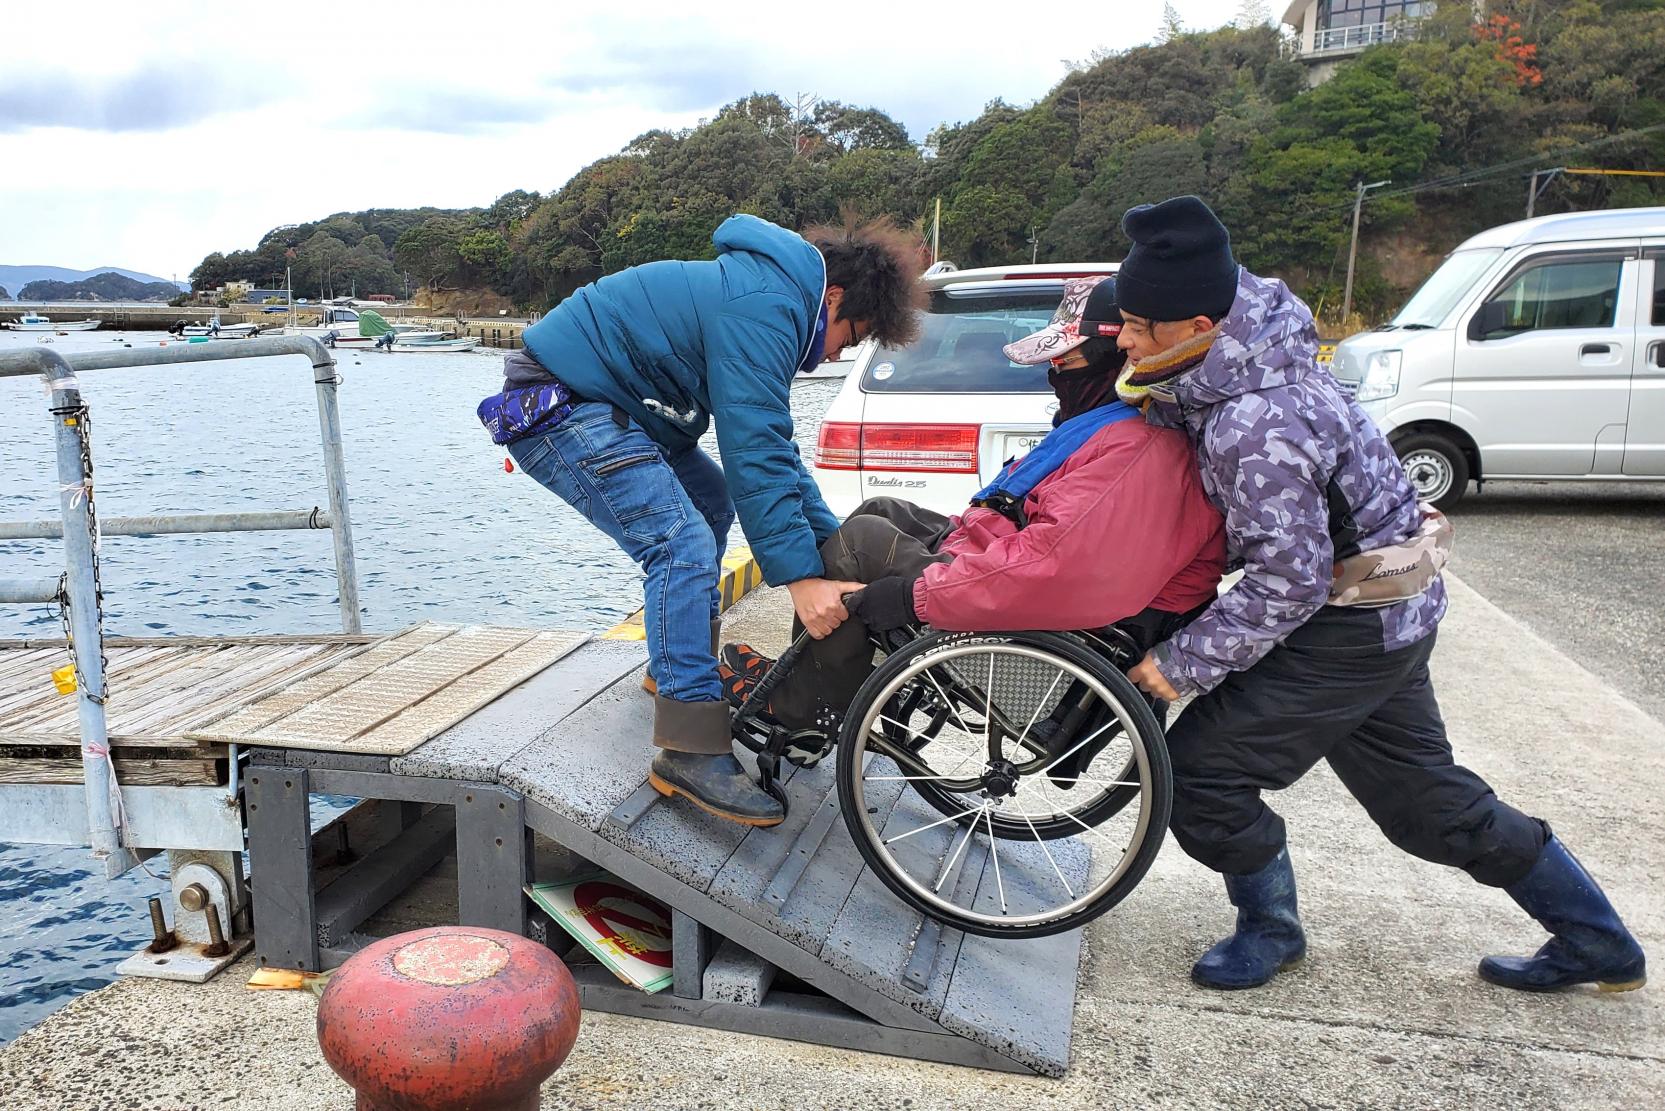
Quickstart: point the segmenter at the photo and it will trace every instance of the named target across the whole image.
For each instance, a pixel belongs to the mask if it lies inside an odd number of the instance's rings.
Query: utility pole
[[[1368,184],[1360,183],[1357,187],[1353,216],[1351,240],[1345,286],[1344,303],[1342,317],[1343,322],[1350,318],[1357,248],[1360,227],[1362,204],[1369,190],[1379,188],[1392,183],[1388,179]]]
[[[1031,266],[1037,262],[1038,254],[1038,239],[1036,235],[1036,229],[1032,226],[1030,234],[1027,241],[1032,248]]]
[[[941,199],[939,195],[935,200],[935,212],[932,231],[932,264],[936,263],[940,257]]]
[[[1546,189],[1556,176],[1567,171],[1563,168],[1555,168],[1541,171],[1534,171],[1530,178],[1529,193],[1526,211],[1526,218],[1530,219],[1534,216],[1535,208],[1535,203],[1542,191]],[[1538,181],[1541,176],[1544,180],[1542,188],[1538,186]]]

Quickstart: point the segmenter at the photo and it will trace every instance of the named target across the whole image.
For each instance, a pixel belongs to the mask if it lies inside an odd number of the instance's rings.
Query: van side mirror
[[[1468,339],[1476,341],[1482,341],[1507,329],[1506,304],[1494,301],[1483,304],[1471,319],[1468,331]]]

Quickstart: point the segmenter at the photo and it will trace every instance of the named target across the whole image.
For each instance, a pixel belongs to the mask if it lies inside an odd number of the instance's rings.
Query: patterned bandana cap
[[[1035,365],[1061,357],[1095,336],[1081,334],[1081,321],[1090,294],[1107,276],[1066,279],[1064,296],[1048,325],[1041,330],[1004,347],[1004,353],[1012,362],[1022,365]]]

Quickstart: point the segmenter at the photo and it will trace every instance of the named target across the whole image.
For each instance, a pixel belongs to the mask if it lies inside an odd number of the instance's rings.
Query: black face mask
[[[1118,399],[1115,387],[1117,377],[1126,363],[1126,356],[1113,339],[1095,337],[1087,341],[1079,350],[1089,361],[1085,367],[1068,370],[1048,369],[1048,381],[1059,401],[1059,409],[1053,421],[1055,427],[1067,420]]]

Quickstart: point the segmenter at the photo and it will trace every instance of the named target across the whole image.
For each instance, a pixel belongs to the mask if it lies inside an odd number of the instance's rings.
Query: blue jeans
[[[720,562],[735,515],[721,467],[695,444],[672,455],[633,422],[621,428],[609,404],[585,402],[551,431],[516,441],[508,449],[521,470],[558,495],[622,548],[644,572],[644,620],[650,672],[662,697],[683,702],[719,701],[724,697],[710,643],[710,622],[718,616],[720,600]]]

